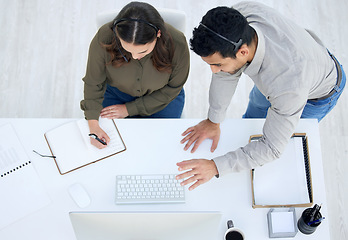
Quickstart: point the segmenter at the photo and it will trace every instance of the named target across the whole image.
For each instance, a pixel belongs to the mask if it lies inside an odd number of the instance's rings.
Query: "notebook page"
[[[309,203],[309,197],[307,187],[307,183],[303,153],[302,138],[300,137],[292,137],[290,141],[281,157],[254,170],[254,185],[255,205],[281,205],[292,204]]]
[[[50,200],[44,189],[40,180],[31,162],[28,158],[13,128],[10,124],[8,124],[0,127],[0,131],[7,137],[0,139],[0,188],[1,192],[0,203],[0,229],[42,208],[50,203]]]
[[[91,161],[88,156],[86,157],[84,153],[86,152],[87,148],[84,143],[81,134],[75,121],[71,121],[60,126],[50,131],[46,132],[45,135],[49,144],[53,154],[57,157],[55,160],[61,172],[64,173],[88,163]]]
[[[95,158],[100,158],[100,156],[104,156],[111,155],[117,152],[121,151],[125,149],[125,147],[122,141],[121,137],[117,131],[114,124],[112,120],[103,118],[99,118],[99,123],[102,129],[106,132],[110,139],[110,141],[108,145],[104,148],[103,149],[99,149],[92,145],[90,141],[90,137],[88,135],[90,132],[89,128],[88,123],[86,120],[82,119],[77,122],[85,143],[89,151],[89,154],[91,154],[95,156]]]
[[[81,119],[81,120],[69,122],[50,131],[45,134],[53,153],[56,157],[56,161],[62,174],[72,170],[106,157],[112,155],[125,149],[120,137],[112,120],[100,121],[100,125],[109,136],[112,139],[105,149],[99,149],[91,145],[90,141],[88,124],[85,119]]]
[[[6,146],[2,144],[1,146],[0,144],[0,173],[1,175],[5,175],[10,171],[12,172],[13,167],[14,167],[19,164],[20,160],[20,159],[15,149],[16,148],[14,148],[10,146]]]

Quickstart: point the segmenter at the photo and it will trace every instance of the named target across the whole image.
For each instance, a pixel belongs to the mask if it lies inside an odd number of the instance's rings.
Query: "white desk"
[[[58,239],[71,240],[75,238],[68,214],[71,211],[221,211],[223,215],[222,223],[220,228],[221,238],[226,229],[226,223],[228,219],[232,219],[237,227],[243,230],[248,240],[256,240],[268,239],[267,216],[268,209],[252,209],[251,204],[251,187],[249,171],[227,175],[218,179],[214,178],[209,182],[186,194],[186,204],[129,205],[121,206],[114,204],[114,187],[116,174],[178,173],[176,163],[180,161],[195,158],[205,158],[210,159],[247,144],[250,135],[261,133],[264,120],[251,120],[233,119],[227,120],[221,125],[222,133],[218,148],[214,153],[210,153],[211,140],[206,140],[194,154],[183,151],[183,146],[180,142],[182,132],[200,121],[196,119],[166,120],[115,120],[127,147],[126,151],[115,156],[98,162],[63,176],[58,173],[54,161],[46,158],[42,158],[32,152],[33,149],[43,154],[49,154],[49,150],[43,136],[46,131],[72,119],[0,119],[0,125],[11,122],[29,157],[32,161],[51,199],[51,204],[5,228],[0,231],[0,240],[6,240],[25,239],[48,240]],[[326,218],[318,228],[314,234],[306,236],[299,231],[294,239],[321,239],[326,240],[330,239],[328,218],[322,164],[318,125],[315,120],[301,120],[295,132],[306,132],[309,138],[309,148],[311,160],[314,199],[315,203],[323,203],[321,212]],[[69,196],[68,187],[75,182],[81,183],[87,190],[91,198],[91,205],[81,210]],[[297,219],[305,208],[296,208]]]

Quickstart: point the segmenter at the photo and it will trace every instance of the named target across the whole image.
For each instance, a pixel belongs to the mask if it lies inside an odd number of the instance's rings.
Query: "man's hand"
[[[182,132],[182,136],[186,136],[181,141],[182,144],[186,142],[187,142],[184,148],[185,152],[194,142],[194,145],[191,151],[191,153],[195,152],[196,150],[203,141],[207,138],[212,139],[213,141],[211,148],[211,152],[214,152],[217,147],[219,141],[220,135],[220,124],[211,122],[209,119],[207,119],[200,122],[200,123],[193,127],[188,128],[183,134]]]
[[[127,117],[129,114],[128,112],[125,104],[120,104],[118,105],[112,105],[107,107],[103,109],[102,110],[100,114],[101,117],[111,119],[118,119]]]
[[[88,120],[89,130],[90,128],[90,133],[92,133],[96,135],[102,140],[108,144],[109,144],[110,140],[109,136],[100,128],[98,120]],[[100,149],[104,148],[108,145],[104,145],[95,139],[91,137],[91,144]]]
[[[176,176],[176,180],[187,178],[187,179],[182,182],[181,181],[181,185],[185,185],[195,182],[189,188],[190,191],[202,184],[205,183],[218,174],[218,171],[214,161],[213,160],[201,159],[194,159],[190,160],[184,161],[177,163],[178,168],[179,167],[178,171],[183,171],[187,170],[186,172]]]

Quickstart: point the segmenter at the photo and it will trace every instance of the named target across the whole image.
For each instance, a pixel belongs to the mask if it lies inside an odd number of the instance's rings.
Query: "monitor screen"
[[[221,213],[217,212],[70,212],[69,214],[75,233],[77,240],[93,240],[97,239],[110,240],[187,240],[199,239],[200,240],[207,240],[218,239],[218,234],[221,218]]]

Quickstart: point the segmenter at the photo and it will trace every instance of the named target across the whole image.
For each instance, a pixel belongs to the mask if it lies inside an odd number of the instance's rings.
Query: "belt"
[[[339,87],[341,83],[342,77],[342,71],[340,65],[336,59],[333,54],[331,54],[328,50],[328,52],[330,56],[333,60],[335,64],[337,72],[337,79],[336,86]],[[311,101],[315,101],[322,100],[326,99],[330,97],[336,92],[336,88],[334,87],[328,94],[323,97],[314,99],[310,99]]]

